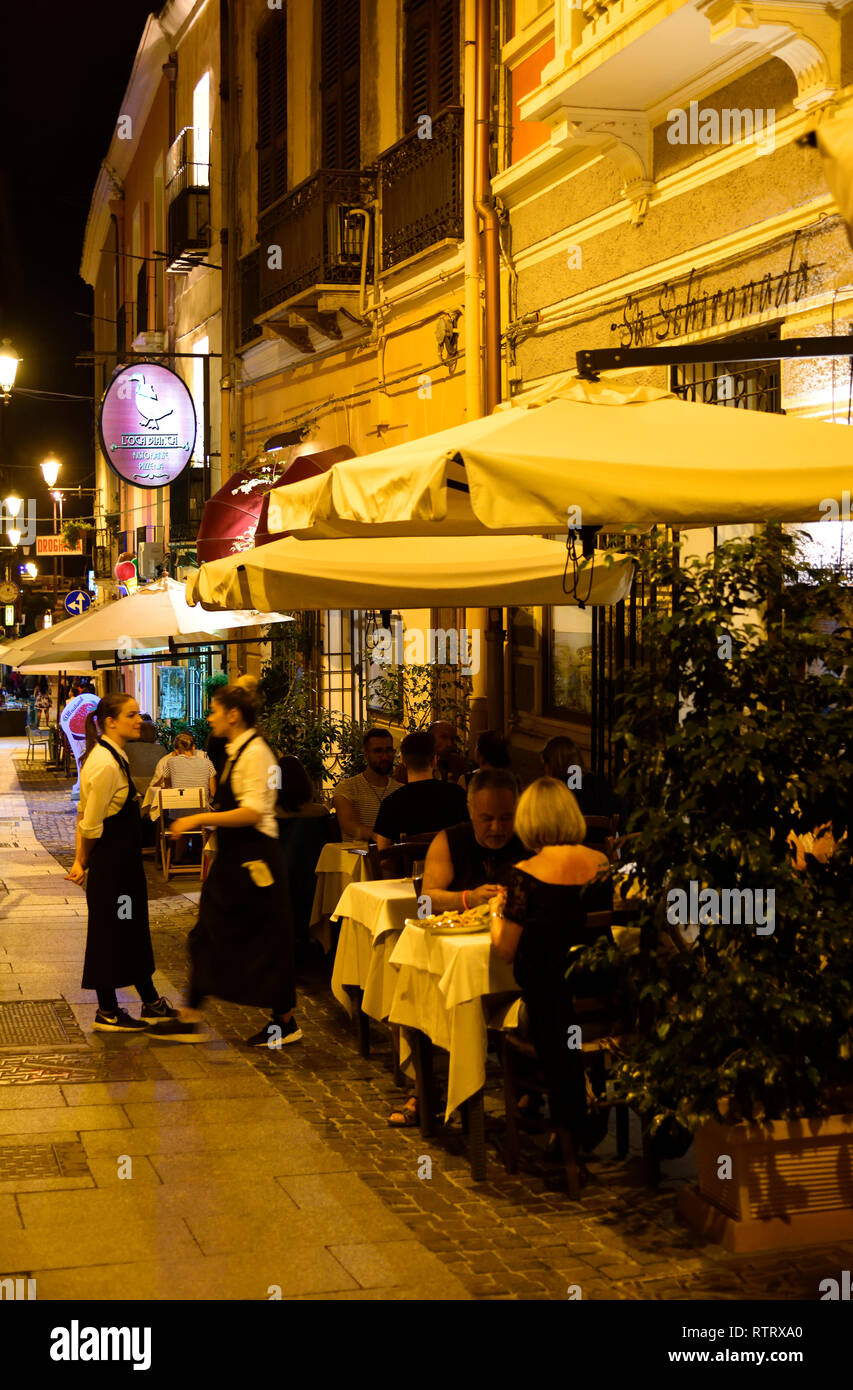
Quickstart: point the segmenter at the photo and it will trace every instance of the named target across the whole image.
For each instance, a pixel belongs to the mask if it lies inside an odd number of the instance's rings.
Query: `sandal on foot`
[[[401,1107],[391,1113],[388,1122],[391,1127],[415,1127],[419,1124],[418,1104],[414,1096]]]

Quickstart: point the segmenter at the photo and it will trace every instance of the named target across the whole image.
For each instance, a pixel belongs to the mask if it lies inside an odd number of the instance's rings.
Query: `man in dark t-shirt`
[[[427,731],[411,733],[403,739],[400,751],[407,773],[407,781],[396,794],[382,803],[374,827],[374,836],[381,850],[400,840],[400,834],[415,835],[438,831],[466,820],[468,815],[465,793],[459,786],[434,779],[436,752],[432,734]]]
[[[512,865],[527,857],[528,853],[513,829],[517,795],[516,779],[509,769],[483,769],[474,775],[468,793],[470,823],[454,826],[438,834],[431,844],[426,858],[422,892],[430,899],[431,911],[437,913],[480,906],[496,894],[499,887],[507,882]]]

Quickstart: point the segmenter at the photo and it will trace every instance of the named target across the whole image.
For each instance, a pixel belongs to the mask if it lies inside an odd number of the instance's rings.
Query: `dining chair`
[[[178,810],[187,815],[206,809],[207,803],[204,787],[194,788],[161,788],[156,792],[159,815],[159,843],[162,871],[167,882],[172,875],[188,875],[204,877],[203,866],[209,831],[205,829],[201,833],[203,837],[201,861],[197,864],[176,864],[172,863],[173,843],[168,835],[168,825],[163,810]]]
[[[576,1058],[585,1081],[588,1116],[615,1109],[617,1154],[620,1159],[627,1155],[629,1144],[629,1117],[627,1104],[596,1093],[591,1081],[594,1072],[600,1085],[606,1082],[606,1073],[614,1057],[622,1051],[631,1031],[619,993],[576,997],[572,1001],[571,1023],[580,1027],[582,1043]],[[506,1121],[505,1170],[512,1175],[518,1171],[520,1155],[520,1128],[519,1095],[527,1092],[547,1098],[547,1088],[535,1047],[515,1030],[502,1030],[496,1035],[503,1073]],[[580,1197],[581,1169],[572,1132],[568,1127],[542,1119],[533,1123],[540,1132],[550,1131],[556,1134],[560,1145],[570,1198],[577,1201]],[[587,913],[586,924],[592,939],[612,924],[612,912]]]
[[[594,848],[601,848],[612,863],[616,857],[619,816],[585,816],[587,831],[585,843]]]
[[[422,835],[408,837],[382,851],[372,840],[369,845],[366,858],[367,878],[374,880],[383,879],[395,879],[411,877],[414,863],[425,858],[430,844],[438,831]]]
[[[45,749],[45,764],[48,763],[52,737],[50,729],[33,727],[28,725],[26,729],[27,741],[27,751],[25,763],[29,763],[31,758],[35,761],[35,750],[39,745]]]

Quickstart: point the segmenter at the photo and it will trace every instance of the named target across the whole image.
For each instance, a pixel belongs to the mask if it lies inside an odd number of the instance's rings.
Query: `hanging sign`
[[[36,537],[36,554],[40,556],[70,556],[83,554],[83,540],[79,538],[74,547],[70,547],[62,535],[43,535]]]
[[[181,474],[190,462],[195,444],[197,421],[192,396],[183,379],[169,368],[146,361],[126,367],[113,377],[101,402],[98,422],[102,452],[113,470],[128,483],[145,488],[167,487]]]

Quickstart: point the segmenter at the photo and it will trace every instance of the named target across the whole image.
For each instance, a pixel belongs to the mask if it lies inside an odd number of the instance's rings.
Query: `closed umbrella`
[[[289,538],[202,566],[187,578],[187,597],[213,612],[251,604],[307,608],[401,608],[527,604],[612,604],[629,595],[635,563],[627,556],[608,551],[596,551],[595,562],[582,562],[576,569],[563,543],[532,537],[473,537],[461,538],[387,538],[378,543],[371,540],[302,541]]]
[[[567,525],[601,526],[613,530],[646,529],[658,523],[684,527],[769,521],[810,522],[825,517],[827,498],[840,502],[850,483],[848,435],[841,426],[683,401],[670,393],[644,387],[630,391],[567,377],[546,390],[507,404],[483,419],[338,464],[321,477],[270,492],[269,526],[303,537],[483,534],[539,534],[565,531]]]

